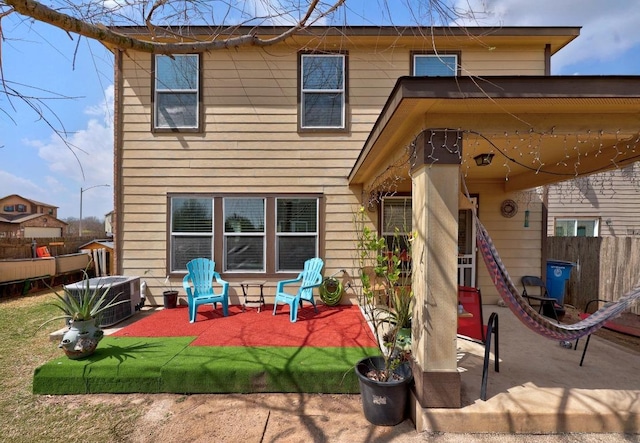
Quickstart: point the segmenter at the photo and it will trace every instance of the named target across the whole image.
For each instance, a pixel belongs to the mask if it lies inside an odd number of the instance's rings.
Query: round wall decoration
[[[515,216],[518,211],[518,207],[516,202],[513,200],[509,199],[502,201],[501,208],[501,213],[503,217],[510,218],[514,216]]]

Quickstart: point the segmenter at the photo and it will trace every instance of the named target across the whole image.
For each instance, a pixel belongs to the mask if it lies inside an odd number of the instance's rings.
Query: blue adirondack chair
[[[321,258],[314,258],[307,260],[304,264],[304,269],[295,279],[285,280],[277,282],[273,315],[276,315],[277,306],[279,302],[290,305],[290,322],[297,322],[298,308],[301,308],[303,301],[307,301],[312,304],[316,313],[318,312],[313,295],[313,288],[320,286],[323,279],[321,272],[324,264]],[[296,293],[292,294],[285,291],[285,286],[297,283],[300,285]]]
[[[215,270],[215,262],[207,258],[196,258],[187,263],[187,268],[188,272],[183,279],[183,286],[186,292],[187,296],[189,311],[189,319],[191,323],[195,322],[197,309],[200,305],[212,303],[214,311],[217,308],[217,303],[221,303],[224,317],[228,315],[228,293],[229,283],[222,279],[219,274]],[[214,281],[222,287],[218,291],[214,286]]]

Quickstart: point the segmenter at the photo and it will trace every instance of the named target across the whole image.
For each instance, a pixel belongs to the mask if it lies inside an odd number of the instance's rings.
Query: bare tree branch
[[[249,45],[262,46],[273,45],[284,40],[309,25],[309,21],[315,12],[314,22],[334,12],[345,3],[345,0],[337,0],[331,4],[323,11],[318,11],[319,0],[311,1],[304,16],[286,31],[273,38],[263,39],[252,33],[220,39],[218,34],[204,41],[188,40],[190,36],[181,36],[186,39],[176,43],[166,43],[155,40],[148,41],[119,33],[101,24],[95,24],[52,9],[34,0],[3,0],[6,4],[11,6],[16,12],[67,31],[81,35],[124,50],[130,49],[143,52],[159,54],[180,54],[215,50]],[[159,28],[150,22],[151,15],[166,3],[161,0],[154,4],[145,21],[149,30]]]

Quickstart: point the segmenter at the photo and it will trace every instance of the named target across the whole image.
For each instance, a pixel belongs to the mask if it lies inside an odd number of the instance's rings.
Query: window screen
[[[458,63],[457,59],[457,55],[435,54],[428,54],[423,55],[414,55],[414,76],[456,76]]]
[[[155,59],[155,128],[197,128],[199,124],[198,109],[199,96],[198,92],[199,84],[199,55],[175,55],[171,57],[158,54]]]
[[[301,55],[301,127],[306,128],[345,128],[345,80],[344,55]]]

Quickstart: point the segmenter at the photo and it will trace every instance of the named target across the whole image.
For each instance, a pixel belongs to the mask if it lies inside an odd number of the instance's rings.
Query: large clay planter
[[[64,334],[59,346],[64,351],[68,358],[73,359],[78,359],[86,357],[93,354],[99,342],[102,338],[104,334],[102,330],[95,325],[95,319],[84,321],[71,321],[69,330]]]
[[[368,378],[366,374],[372,369],[378,370],[384,368],[384,360],[380,355],[361,359],[356,366],[355,370],[358,377],[364,414],[366,419],[372,424],[382,426],[394,426],[405,420],[407,400],[410,385],[413,380],[411,369],[408,362],[401,364],[394,372],[401,376],[401,380],[381,382]]]

